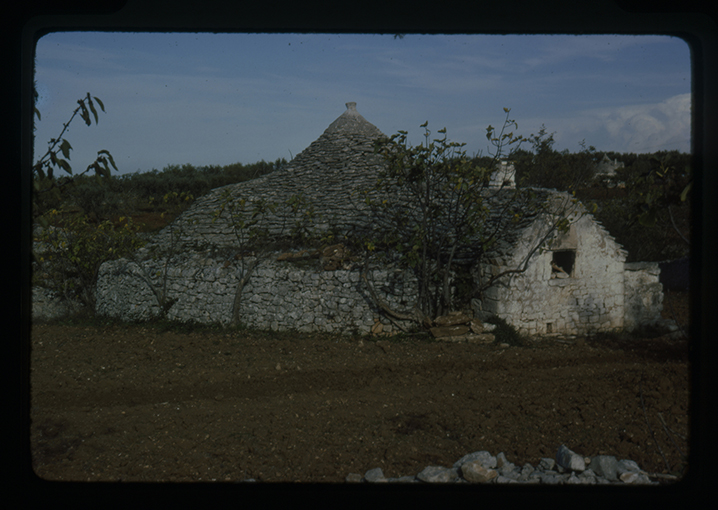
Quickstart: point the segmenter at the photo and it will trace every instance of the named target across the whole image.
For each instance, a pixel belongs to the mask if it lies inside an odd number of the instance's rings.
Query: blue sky
[[[402,38],[385,35],[319,34],[238,34],[69,32],[48,34],[38,41],[36,49],[36,76],[42,120],[36,123],[35,160],[45,153],[49,139],[57,136],[79,100],[88,92],[102,100],[107,111],[89,128],[78,118],[65,135],[73,147],[70,161],[76,171],[84,170],[101,148],[111,151],[121,173],[161,169],[170,164],[221,165],[292,158],[309,145],[345,110],[345,102],[356,102],[358,111],[387,135],[406,129],[415,145],[423,140],[419,125],[427,121],[433,132],[445,127],[450,140],[464,142],[469,153],[487,152],[486,126],[502,124],[505,106],[519,125],[516,133],[528,136],[544,126],[554,134],[557,150],[578,151],[581,139],[601,151],[648,153],[660,150],[690,151],[690,49],[683,40],[666,36],[406,35]]]

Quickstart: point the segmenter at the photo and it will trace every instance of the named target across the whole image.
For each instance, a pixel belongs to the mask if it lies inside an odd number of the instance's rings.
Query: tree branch
[[[667,208],[668,210],[671,223],[674,229],[685,243],[690,246],[690,241],[684,237],[684,236],[678,228],[675,222],[671,207],[669,204]]]
[[[385,312],[392,317],[399,320],[409,320],[422,324],[426,318],[423,312],[416,305],[408,312],[403,313],[392,309],[376,292],[371,283],[367,277],[368,267],[368,258],[361,276],[366,284],[370,294],[375,303]]]
[[[254,261],[249,264],[244,274],[238,283],[234,298],[233,305],[231,325],[236,326],[240,324],[241,315],[240,315],[241,296],[244,287],[249,280],[254,270],[259,264],[261,259],[258,256]]]

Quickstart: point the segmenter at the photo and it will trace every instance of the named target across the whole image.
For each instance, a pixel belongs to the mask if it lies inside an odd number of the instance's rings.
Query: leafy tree
[[[67,220],[60,222],[63,228],[51,227],[42,229],[37,240],[40,244],[41,248],[35,257],[39,270],[35,272],[34,283],[53,290],[68,301],[78,300],[92,311],[95,307],[95,287],[100,266],[104,262],[122,257],[140,248],[144,243],[137,235],[138,228],[130,218],[120,218],[116,224],[106,220],[96,225],[91,222],[86,215],[73,215]],[[58,223],[60,212],[52,209],[48,214],[48,221]]]
[[[543,124],[538,133],[530,135],[527,140],[531,144],[533,152],[522,150],[516,152],[512,157],[516,170],[516,178],[522,185],[545,188],[551,188],[563,191],[574,191],[588,184],[595,174],[596,150],[593,146],[586,147],[583,141],[579,144],[583,149],[579,152],[574,154],[566,150],[559,152],[554,149],[554,133],[548,133],[546,128]]]
[[[680,206],[689,201],[692,184],[692,177],[690,164],[681,165],[671,162],[669,156],[657,156],[650,159],[651,169],[639,175],[631,175],[626,182],[626,188],[630,190],[633,196],[633,220],[648,228],[656,225],[661,212],[666,211],[673,227],[683,241],[689,245],[688,235],[684,235],[678,227],[673,216],[672,207]]]
[[[477,165],[481,158],[470,159],[461,144],[447,140],[446,129],[438,130],[443,137],[431,140],[427,122],[421,126],[425,131],[425,143],[415,147],[408,145],[406,131],[401,131],[389,138],[377,142],[376,150],[384,157],[386,170],[381,173],[374,187],[364,192],[366,202],[373,210],[372,232],[363,240],[367,256],[363,278],[375,303],[392,317],[428,325],[432,318],[450,311],[452,278],[457,270],[457,259],[468,256],[472,261],[492,247],[505,226],[539,211],[528,205],[533,197],[531,191],[516,188],[506,191],[503,184],[497,189],[488,188],[490,178],[500,159],[511,154],[525,140],[512,132],[517,123],[509,117],[510,109],[504,109],[506,117],[500,131],[489,125],[486,135],[494,149],[488,166]],[[402,265],[414,271],[419,285],[418,300],[411,310],[403,312],[391,309],[377,294],[367,276],[371,257],[394,258]],[[506,201],[501,212],[502,221],[490,223],[488,202],[501,191],[512,195],[512,200]],[[490,286],[500,277],[526,270],[528,260],[521,266],[496,275],[487,281],[479,291]],[[557,217],[553,228],[568,228],[567,219]],[[548,238],[549,233],[535,246],[534,251]]]
[[[46,226],[47,222],[43,215],[50,207],[47,206],[59,201],[62,188],[73,182],[73,171],[69,161],[72,147],[68,140],[62,137],[78,114],[88,127],[92,124],[92,117],[97,125],[99,118],[92,97],[88,91],[86,97],[77,101],[78,106],[73,112],[69,120],[65,123],[59,135],[48,142],[48,151],[32,166],[33,176],[34,195],[33,204],[35,220]],[[97,157],[80,175],[93,171],[97,177],[111,178],[111,173],[108,164],[117,170],[113,157],[108,150],[99,150]],[[58,168],[69,175],[62,178],[56,178],[55,172]],[[104,105],[98,97],[93,98],[102,111],[105,111]],[[42,117],[36,106],[34,110],[39,121]],[[35,100],[38,93],[35,91]]]
[[[600,208],[596,216],[628,251],[630,260],[650,260],[657,261],[676,258],[686,255],[690,246],[690,201],[692,185],[692,176],[689,155],[671,151],[652,154],[630,155],[624,158],[631,163],[616,171],[615,182],[617,187],[613,197],[600,202]]]

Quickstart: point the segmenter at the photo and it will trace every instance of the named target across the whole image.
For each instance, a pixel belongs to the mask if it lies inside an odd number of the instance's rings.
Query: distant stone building
[[[615,177],[616,175],[616,170],[623,167],[623,163],[617,160],[611,160],[605,153],[603,157],[596,165],[596,169],[594,178],[597,180],[603,180]]]
[[[515,169],[513,164],[506,160],[501,160],[499,166],[496,171],[492,174],[489,185],[492,187],[501,187],[503,186],[511,188],[515,188]]]
[[[352,235],[366,228],[370,217],[363,193],[373,185],[384,163],[374,151],[374,141],[384,135],[357,112],[355,103],[347,103],[347,110],[283,169],[253,180],[219,188],[202,197],[131,258],[107,262],[101,267],[97,287],[97,313],[129,320],[145,320],[164,312],[169,319],[227,323],[231,318],[235,289],[257,254],[242,252],[229,214],[217,215],[213,213],[245,199],[249,203],[262,199],[281,205],[301,194],[314,209],[313,233]],[[577,334],[637,328],[660,320],[662,292],[657,264],[626,265],[626,254],[605,229],[577,203],[571,206],[572,225],[563,235],[550,234],[551,211],[572,201],[571,196],[551,190],[535,189],[531,200],[550,205],[544,212],[515,221],[505,212],[516,194],[511,164],[505,162],[494,176],[486,200],[491,210],[490,223],[500,234],[497,244],[481,257],[468,245],[459,262],[469,266],[477,285],[510,268],[525,267],[525,271],[498,279],[490,288],[472,301],[475,316],[498,315],[525,334]],[[331,238],[325,251],[288,252],[285,246],[257,267],[243,288],[240,314],[246,326],[275,330],[371,332],[380,324],[386,333],[398,325],[383,314],[369,296],[358,264]],[[376,268],[370,273],[378,293],[390,305],[404,310],[412,305],[417,293],[417,280],[411,272],[392,266]],[[302,220],[301,214],[285,204],[263,218],[262,229],[271,238],[285,236]],[[542,249],[534,250],[542,239]]]

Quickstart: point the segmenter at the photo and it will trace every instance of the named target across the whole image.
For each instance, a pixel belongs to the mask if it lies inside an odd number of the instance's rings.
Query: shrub
[[[538,134],[529,136],[528,141],[533,145],[533,152],[522,150],[517,151],[512,158],[515,166],[517,182],[521,185],[534,187],[553,188],[564,191],[571,191],[581,188],[590,182],[595,172],[595,162],[597,158],[595,148],[591,147],[586,148],[583,142],[579,144],[583,149],[576,153],[571,153],[567,150],[557,151],[553,149],[555,142],[553,137],[554,133],[549,133],[543,125]]]
[[[130,218],[120,218],[116,224],[106,220],[96,225],[89,220],[87,215],[82,214],[74,216],[61,223],[61,228],[51,227],[42,229],[36,239],[42,248],[33,254],[39,270],[33,275],[34,283],[55,291],[66,299],[77,299],[91,310],[95,308],[95,286],[99,269],[102,263],[119,258],[140,248],[144,243],[137,234],[138,228]],[[49,212],[49,220],[58,224],[60,214],[56,209]]]

